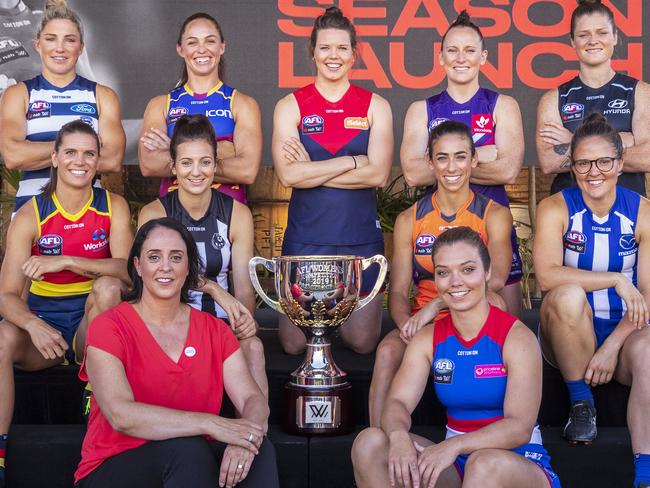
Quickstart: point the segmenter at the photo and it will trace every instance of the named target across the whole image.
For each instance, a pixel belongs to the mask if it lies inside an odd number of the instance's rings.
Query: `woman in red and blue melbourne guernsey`
[[[85,332],[90,321],[101,312],[119,303],[121,290],[129,281],[126,264],[132,238],[130,213],[127,203],[122,197],[93,186],[100,158],[99,138],[91,126],[79,119],[64,125],[58,133],[54,145],[50,183],[42,192],[20,208],[10,226],[7,237],[7,246],[0,274],[0,313],[4,319],[0,324],[0,487],[4,476],[2,453],[13,411],[14,395],[13,366],[34,372],[74,359],[74,350],[82,353],[85,343]],[[28,283],[31,284],[26,301],[23,292]]]
[[[349,83],[349,74],[357,55],[356,29],[337,7],[331,7],[315,20],[310,40],[310,51],[317,73],[315,82],[281,99],[275,109],[272,151],[276,171],[282,184],[293,188],[282,251],[283,255],[356,255],[366,257],[383,253],[383,238],[376,211],[376,188],[384,186],[389,178],[393,149],[392,116],[388,102],[379,96]],[[374,350],[380,334],[382,298],[378,296],[375,301],[354,315],[340,330],[344,342],[355,351],[365,353]],[[305,338],[300,330],[282,316],[280,320],[280,340],[286,352],[298,354],[305,348]],[[362,275],[362,293],[367,293],[374,285],[378,270],[372,269]]]
[[[352,453],[356,481],[359,488],[376,488],[392,486],[442,488],[473,487],[526,488],[560,488],[560,482],[550,465],[550,458],[544,447],[536,420],[542,393],[542,358],[535,335],[514,316],[488,303],[487,287],[490,276],[490,255],[479,234],[467,227],[456,227],[441,234],[432,246],[435,282],[439,294],[449,309],[449,315],[420,330],[409,344],[400,368],[392,384],[381,419],[381,428],[373,427],[364,430],[354,442]],[[438,444],[409,432],[412,412],[418,404],[429,378],[432,379],[437,397],[447,409],[447,438]]]

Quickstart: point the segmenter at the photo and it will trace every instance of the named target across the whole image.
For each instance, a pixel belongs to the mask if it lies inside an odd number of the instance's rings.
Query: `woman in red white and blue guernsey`
[[[457,227],[444,232],[432,246],[436,287],[451,312],[448,316],[422,329],[409,344],[404,359],[391,387],[382,416],[381,428],[372,427],[365,430],[355,440],[352,452],[356,482],[360,488],[397,486],[456,487],[498,487],[559,488],[561,482],[550,466],[550,458],[543,445],[536,419],[542,392],[542,363],[540,349],[533,333],[514,316],[489,304],[486,293],[490,270],[490,256],[479,234],[467,227]],[[436,396],[447,409],[447,438],[438,444],[410,432],[412,412],[419,402],[429,377],[433,378]]]
[[[222,29],[216,19],[206,13],[201,12],[192,15],[183,22],[177,42],[176,52],[184,61],[183,73],[179,82],[170,93],[152,98],[145,111],[142,131],[138,149],[140,169],[145,177],[162,177],[160,195],[164,196],[170,190],[177,189],[172,177],[171,168],[170,141],[176,121],[183,115],[203,114],[209,118],[216,132],[218,143],[219,171],[215,178],[214,188],[245,204],[246,200],[245,185],[254,183],[260,165],[262,152],[262,134],[260,109],[254,99],[227,85],[223,81],[225,41]]]
[[[99,313],[119,303],[120,293],[130,281],[125,266],[132,239],[130,211],[127,202],[120,196],[93,186],[100,159],[100,143],[97,134],[89,124],[76,120],[64,125],[57,134],[51,158],[50,182],[42,192],[20,208],[10,226],[7,237],[7,246],[0,274],[0,313],[4,319],[0,324],[0,442],[8,430],[12,416],[14,400],[13,365],[29,371],[42,370],[74,359],[74,349],[82,354],[88,323]],[[27,284],[31,284],[26,302],[23,293]],[[0,487],[4,475],[0,471]]]
[[[357,40],[354,26],[337,7],[331,7],[315,20],[310,39],[310,51],[317,73],[315,82],[281,99],[275,107],[272,151],[276,172],[283,185],[293,188],[282,251],[282,255],[354,255],[366,257],[383,253],[383,238],[376,210],[376,188],[385,185],[389,177],[393,150],[392,115],[388,102],[379,96],[349,82],[349,74],[357,55]],[[344,343],[357,352],[370,353],[376,346],[380,334],[382,297],[378,297],[362,311],[355,312],[340,330]],[[305,336],[282,315],[280,321],[280,338],[285,352],[297,354],[305,349]],[[367,293],[374,285],[379,270],[371,269],[363,273],[361,293]]]

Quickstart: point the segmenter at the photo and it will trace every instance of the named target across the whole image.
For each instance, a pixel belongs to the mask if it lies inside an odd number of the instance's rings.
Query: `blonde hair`
[[[80,18],[73,10],[68,7],[67,0],[46,0],[45,7],[42,19],[37,32],[36,37],[39,38],[42,31],[50,21],[58,19],[68,20],[76,26],[79,32],[81,41],[83,44],[83,35],[84,37],[83,29]]]

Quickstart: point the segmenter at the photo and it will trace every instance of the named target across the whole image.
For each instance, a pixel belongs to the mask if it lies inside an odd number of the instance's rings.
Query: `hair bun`
[[[338,17],[343,17],[343,13],[341,9],[339,7],[335,6],[331,6],[326,9],[323,15],[327,16]]]
[[[605,116],[602,113],[598,112],[593,112],[587,116],[583,121],[583,125],[592,124],[608,124],[609,122]]]
[[[46,0],[45,8],[48,9],[53,9],[61,7],[67,7],[67,0]]]
[[[602,1],[600,0],[577,0],[577,2],[579,6],[584,5],[594,5],[594,6],[602,4]]]
[[[454,23],[457,25],[465,25],[471,23],[471,19],[469,14],[466,10],[462,10],[457,17]]]

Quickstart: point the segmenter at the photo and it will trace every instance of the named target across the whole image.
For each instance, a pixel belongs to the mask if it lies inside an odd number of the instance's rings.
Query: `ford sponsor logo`
[[[569,104],[565,104],[562,108],[562,112],[566,114],[574,114],[579,112],[584,111],[584,105],[579,103],[567,103]]]
[[[189,111],[186,107],[175,107],[169,110],[169,117],[175,118],[180,117],[184,115],[187,115]]]
[[[53,234],[42,235],[38,240],[38,245],[43,248],[54,248],[61,245],[63,241],[59,235]]]
[[[70,109],[70,110],[77,113],[88,114],[95,114],[96,112],[95,108],[92,106],[88,104],[82,103],[83,104],[79,104],[73,105]]]
[[[50,109],[51,106],[49,102],[43,101],[34,101],[30,106],[29,110],[38,112],[43,111]]]

